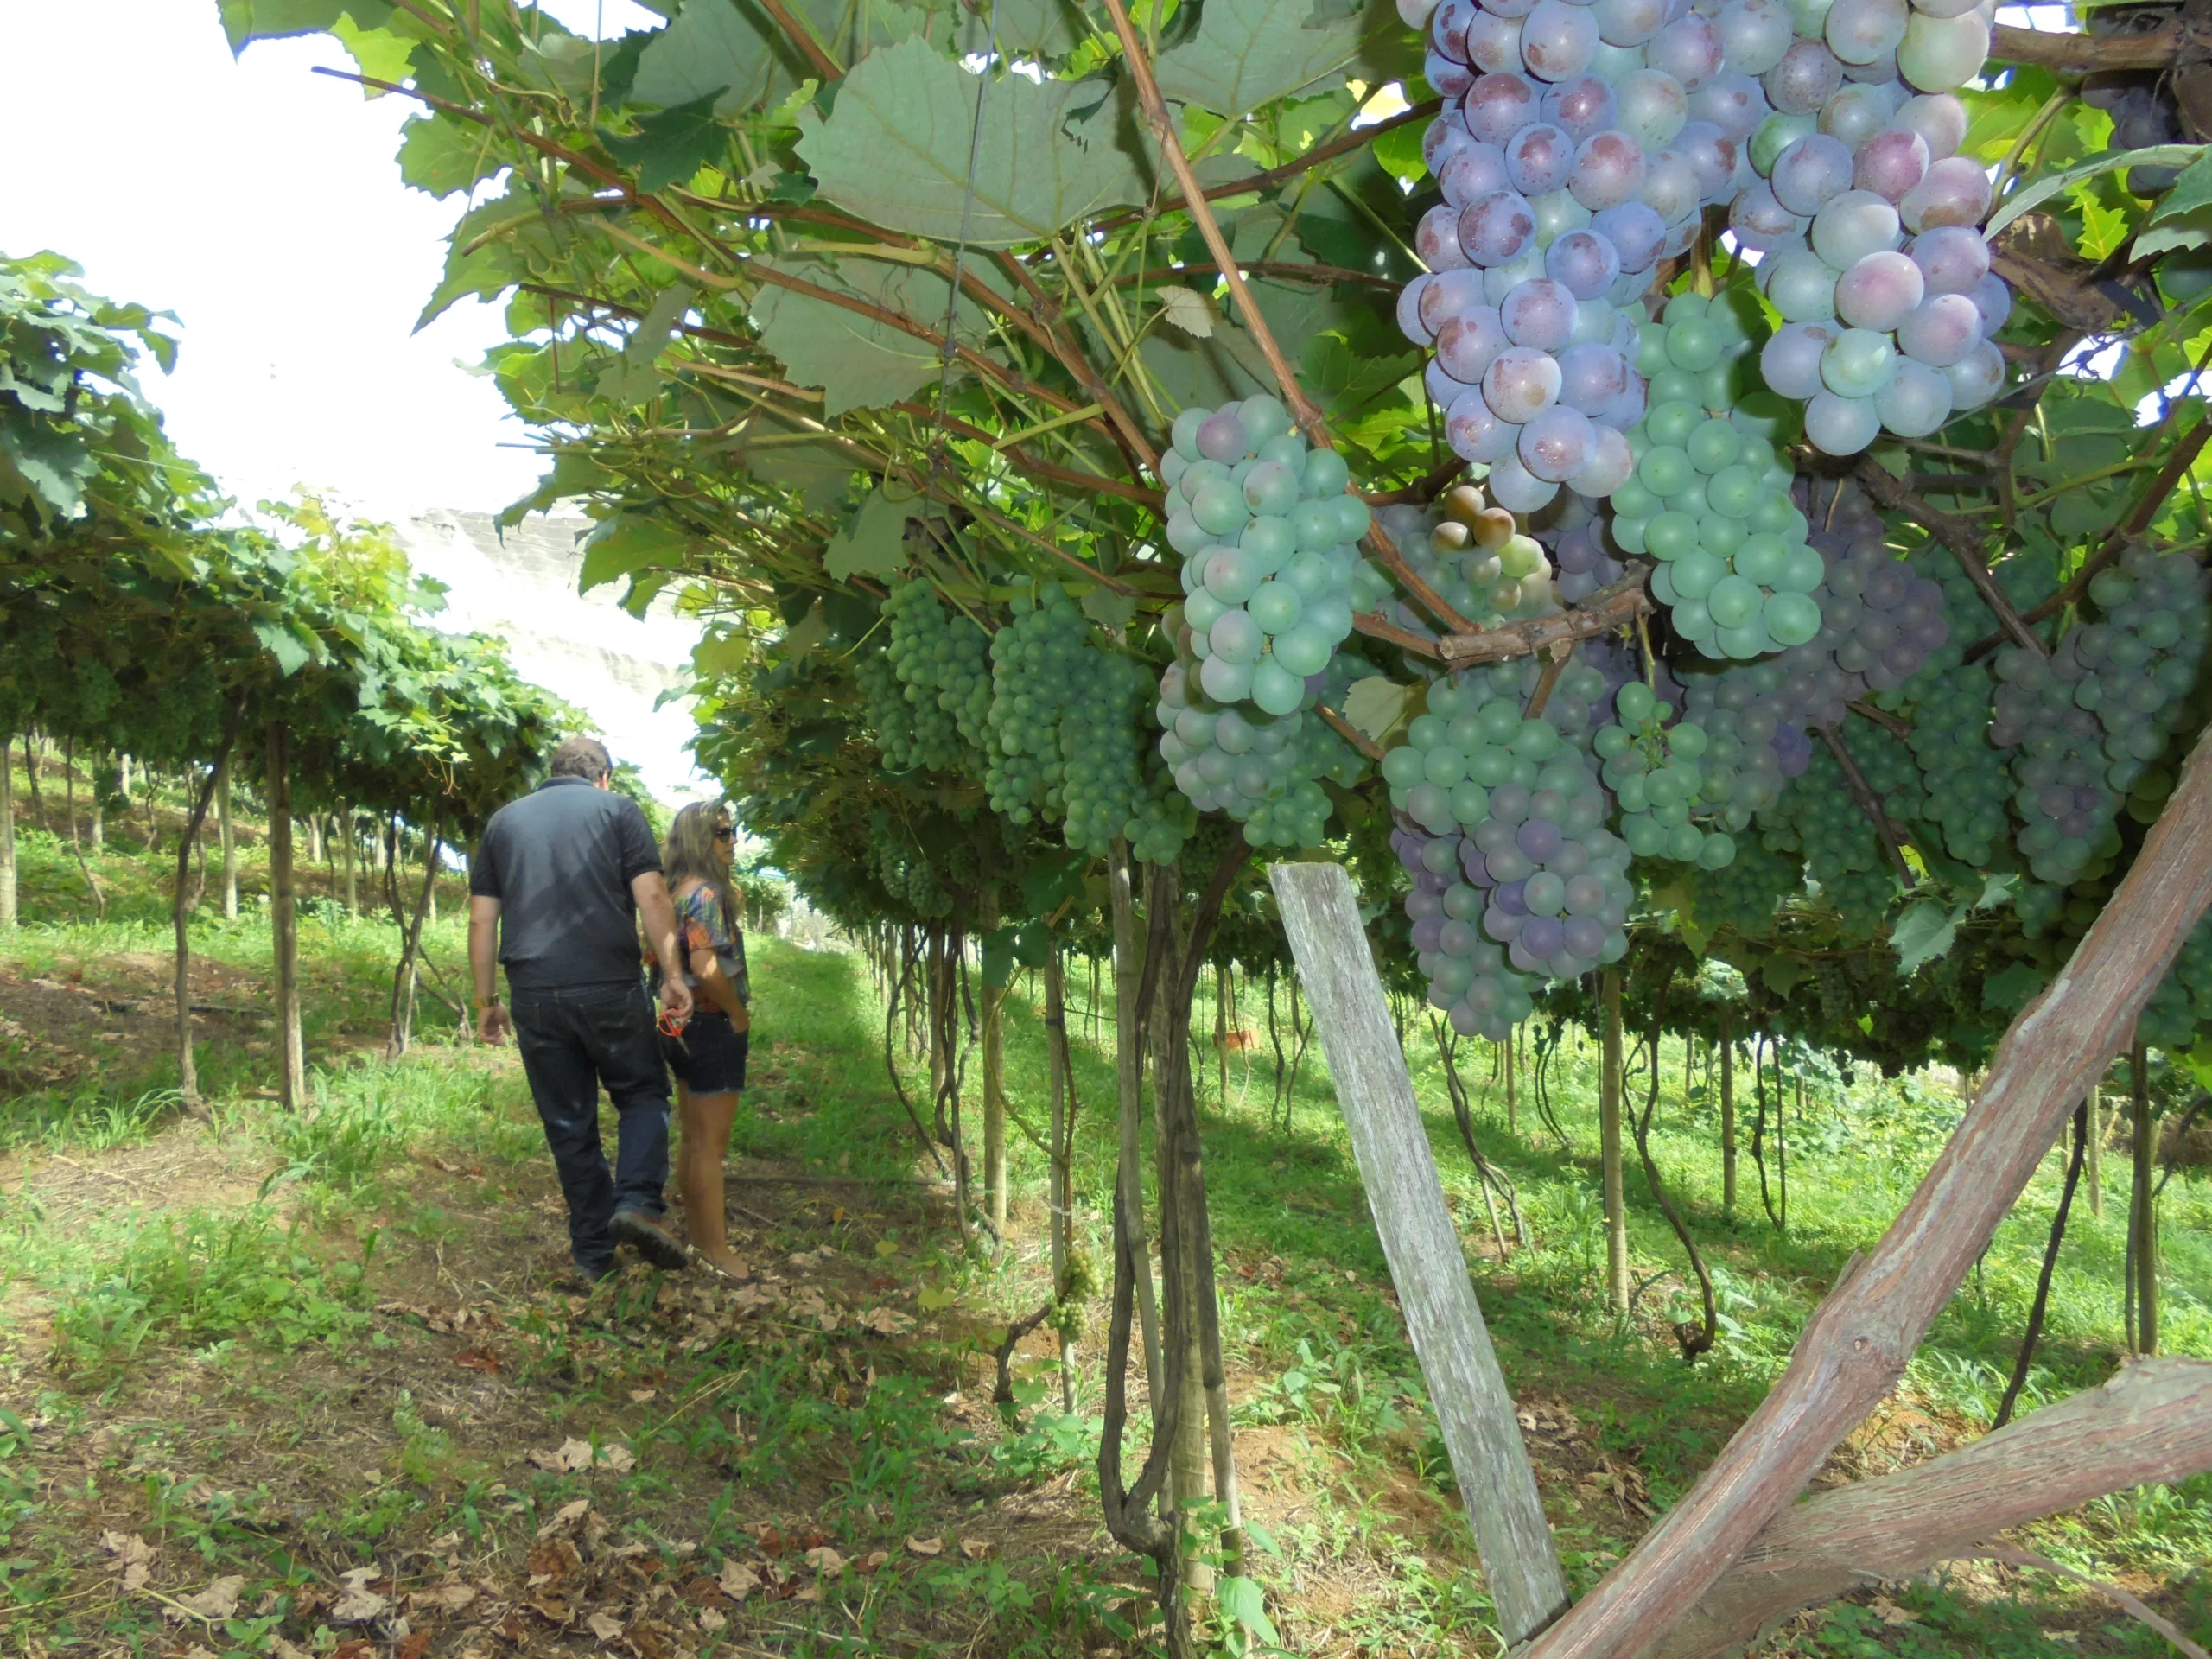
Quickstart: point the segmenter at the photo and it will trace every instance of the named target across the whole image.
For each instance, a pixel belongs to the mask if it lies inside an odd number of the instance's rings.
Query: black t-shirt
[[[549,988],[638,982],[641,967],[632,880],[663,868],[649,824],[635,802],[578,778],[560,776],[498,811],[487,825],[471,868],[470,892],[501,901],[499,957],[513,989]]]

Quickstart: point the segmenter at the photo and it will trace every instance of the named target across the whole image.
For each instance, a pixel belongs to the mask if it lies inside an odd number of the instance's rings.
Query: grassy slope
[[[613,1630],[640,1653],[1116,1652],[1143,1598],[1095,1523],[1095,1423],[1049,1412],[1044,1338],[1018,1363],[1025,1428],[990,1407],[990,1348],[1044,1291],[1040,1156],[1015,1135],[1015,1248],[996,1266],[965,1254],[938,1192],[910,1184],[915,1148],[880,1070],[881,1008],[858,960],[756,944],[760,1045],[738,1135],[732,1235],[756,1269],[742,1290],[633,1272],[586,1301],[559,1287],[561,1209],[512,1057],[430,1043],[396,1066],[377,1059],[393,945],[390,925],[318,918],[302,930],[321,1109],[286,1122],[266,1103],[265,927],[201,922],[207,982],[202,1072],[220,1099],[218,1134],[169,1121],[159,870],[118,841],[99,863],[110,919],[96,924],[67,842],[25,835],[27,927],[0,947],[0,1633],[87,1651],[264,1651],[395,1634],[340,1599],[353,1568],[438,1652],[596,1649]],[[1631,1169],[1632,1258],[1649,1287],[1626,1329],[1599,1304],[1592,1050],[1569,1044],[1550,1076],[1565,1150],[1525,1103],[1513,1136],[1493,1091],[1476,1107],[1486,1149],[1515,1179],[1535,1247],[1499,1262],[1428,1044],[1412,1035],[1417,1082],[1573,1581],[1586,1584],[1696,1472],[1779,1366],[1804,1315],[1849,1251],[1871,1243],[1933,1153],[1955,1102],[1933,1086],[1819,1088],[1792,1126],[1789,1233],[1766,1224],[1748,1157],[1739,1217],[1721,1217],[1710,1106],[1681,1100],[1681,1055],[1669,1049],[1655,1148],[1719,1266],[1730,1326],[1721,1353],[1690,1371],[1672,1356],[1675,1249]],[[1274,1110],[1264,1004],[1246,1004],[1262,1048],[1204,1103],[1247,1497],[1283,1643],[1300,1653],[1491,1653],[1486,1606],[1317,1052],[1284,1113]],[[1976,1432],[2003,1385],[2056,1195],[2055,1160],[1916,1362],[1907,1389],[1839,1458],[1840,1472],[1877,1471]],[[1782,1634],[1770,1651],[1810,1654],[2158,1652],[2162,1645],[2057,1586],[1968,1569],[1949,1586],[1873,1597]],[[2143,1589],[2212,1636],[2212,1481],[2100,1504],[2035,1530],[2037,1549]],[[2125,1167],[2113,1158],[2101,1224],[2076,1205],[2037,1388],[2054,1395],[2101,1378],[2114,1361]],[[2177,1176],[2164,1208],[2170,1347],[2212,1355],[2212,1184]],[[1110,1175],[1112,1076],[1108,1053],[1080,1040],[1078,1211],[1094,1250]],[[1010,1007],[1009,1088],[1018,1119],[1041,1127],[1044,1055],[1034,1009],[1020,987]],[[126,1592],[104,1534],[154,1547],[149,1586]],[[174,1605],[238,1574],[238,1610],[211,1621]],[[541,1468],[571,1436],[614,1453],[608,1467]],[[451,975],[462,947],[452,893],[432,950]],[[766,1585],[739,1602],[712,1587],[728,1562]],[[1071,1027],[1091,1032],[1078,974]],[[871,1185],[783,1185],[792,1173]]]

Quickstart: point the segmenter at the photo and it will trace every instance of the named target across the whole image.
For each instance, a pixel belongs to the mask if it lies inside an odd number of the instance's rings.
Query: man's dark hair
[[[610,776],[613,768],[608,751],[597,739],[576,735],[563,741],[551,753],[549,772],[555,778],[573,777],[595,783]]]

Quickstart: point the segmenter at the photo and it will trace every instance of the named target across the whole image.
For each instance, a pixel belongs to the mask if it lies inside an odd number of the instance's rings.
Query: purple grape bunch
[[[1745,92],[1749,179],[1731,204],[1731,228],[1740,245],[1762,255],[1758,283],[1785,323],[1762,352],[1761,371],[1770,390],[1805,404],[1806,436],[1828,454],[1856,454],[1884,430],[1905,437],[1927,436],[1953,415],[1982,406],[2004,390],[2005,365],[1992,338],[2011,314],[2011,292],[1993,270],[1981,225],[1992,207],[1990,181],[1977,162],[1956,153],[1967,133],[1967,110],[1954,92],[1978,73],[1987,50],[1994,3],[1939,0],[1796,0],[1784,9],[1795,36],[1770,62],[1764,50],[1730,63],[1761,78]]]

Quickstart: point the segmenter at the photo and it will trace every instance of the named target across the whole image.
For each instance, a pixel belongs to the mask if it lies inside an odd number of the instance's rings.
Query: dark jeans
[[[670,1092],[652,1010],[642,983],[515,989],[510,1007],[522,1059],[568,1205],[573,1257],[580,1267],[594,1270],[610,1262],[615,1250],[608,1224],[618,1209],[661,1215],[668,1167]],[[620,1115],[617,1162],[611,1175],[601,1145],[597,1101],[601,1083]]]

